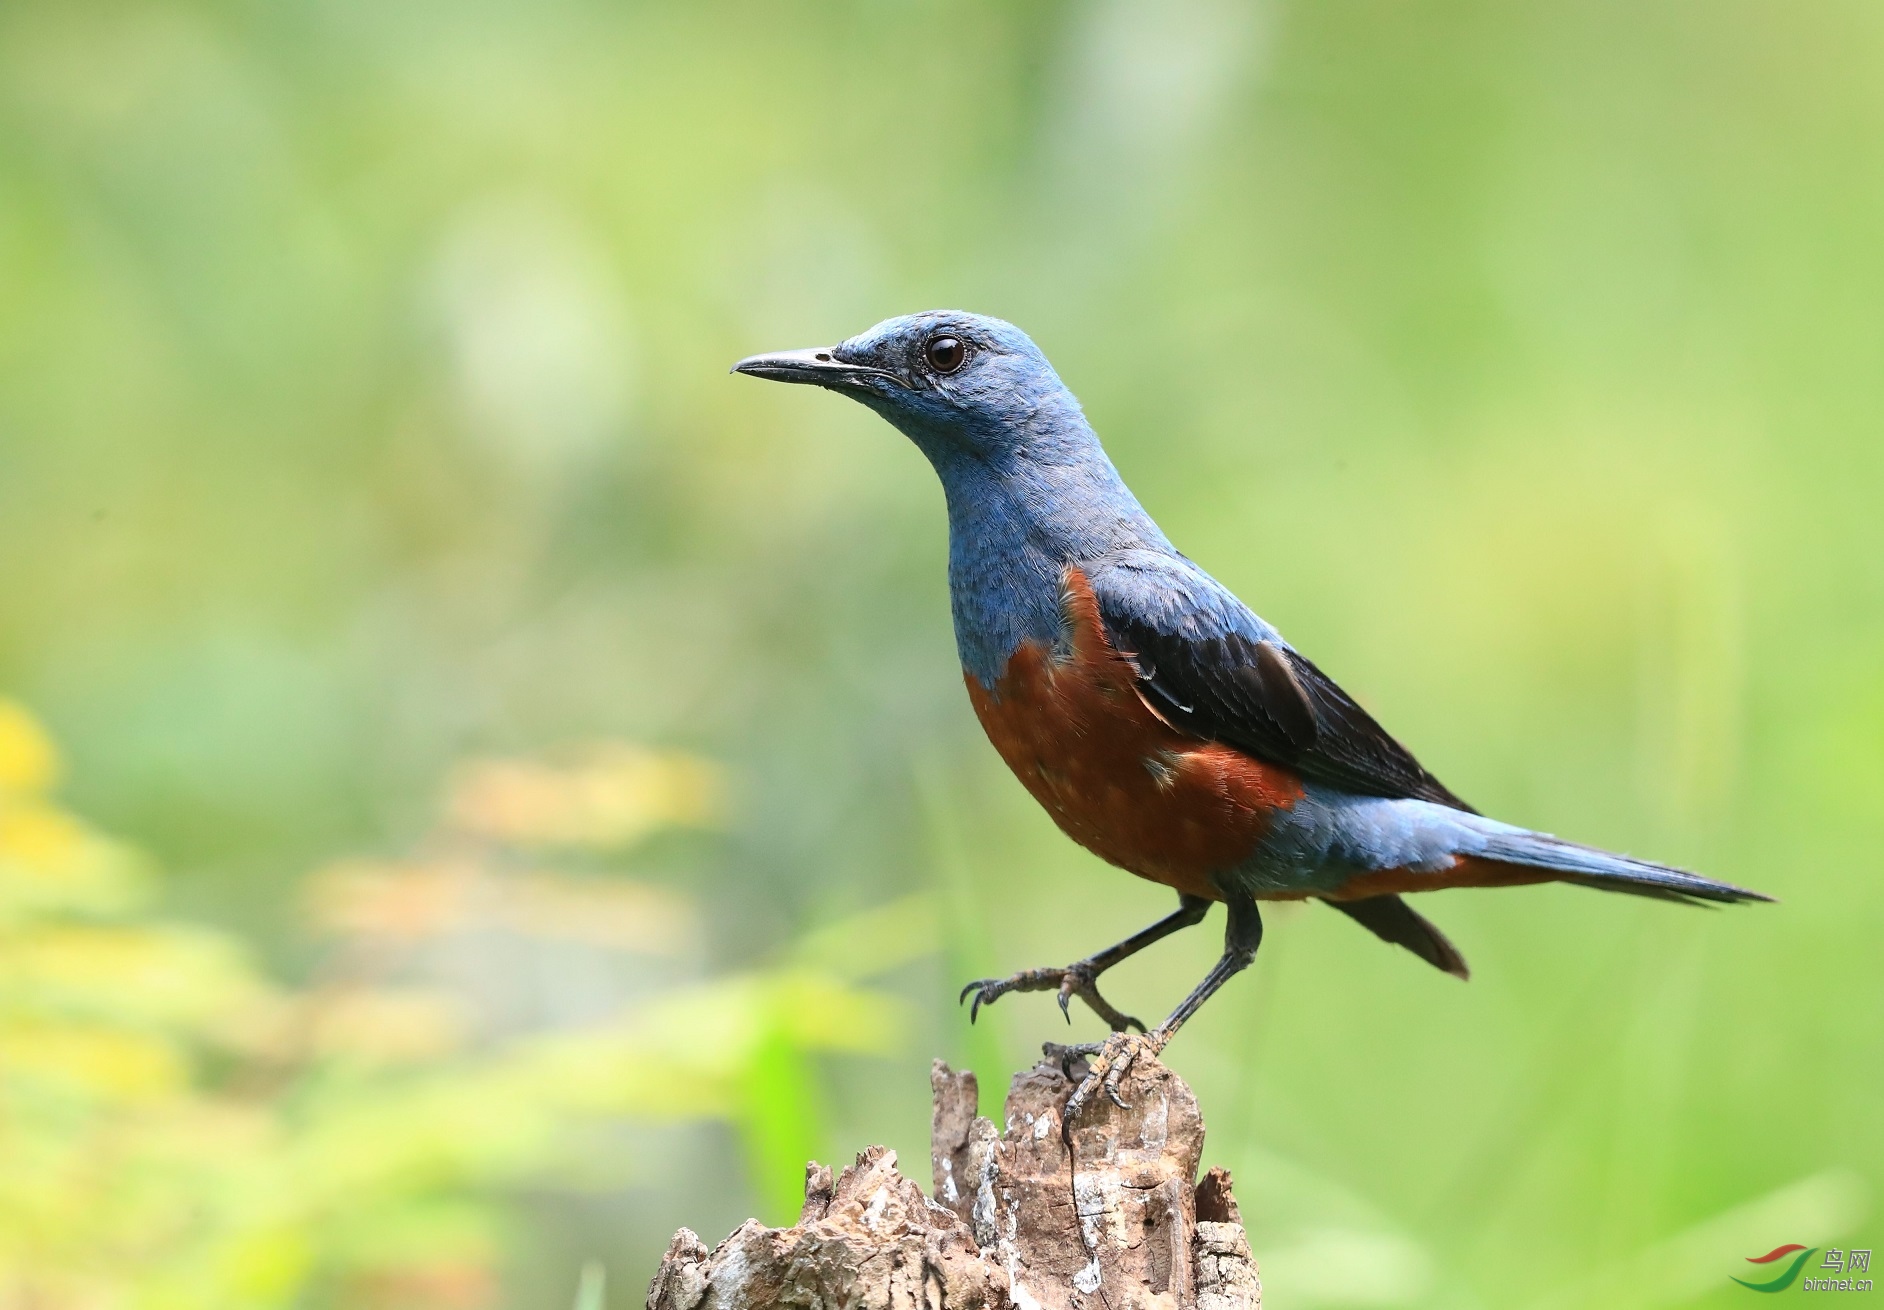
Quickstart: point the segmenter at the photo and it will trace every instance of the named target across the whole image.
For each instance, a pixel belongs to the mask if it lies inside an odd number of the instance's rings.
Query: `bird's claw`
[[[958,1005],[966,1001],[972,992],[975,995],[970,1015],[971,1026],[976,1020],[981,1006],[985,1003],[990,1003],[1004,993],[995,989],[999,986],[997,980],[989,979],[979,979],[971,982],[964,987],[958,997]]]
[[[1067,1022],[1071,1023],[1070,1004],[1074,997],[1081,999],[1115,1032],[1136,1028],[1141,1034],[1147,1030],[1140,1020],[1118,1010],[1101,995],[1096,984],[1097,973],[1087,961],[1080,961],[1068,966],[1026,970],[1002,979],[980,979],[965,985],[957,999],[960,1004],[973,995],[970,1018],[973,1024],[982,1005],[990,1005],[1009,992],[1056,991],[1058,1003]]]
[[[1121,1082],[1141,1054],[1158,1055],[1169,1038],[1161,1033],[1135,1033],[1116,1031],[1103,1041],[1052,1048],[1057,1049],[1062,1073],[1070,1081],[1074,1081],[1073,1061],[1082,1058],[1088,1061],[1087,1072],[1080,1078],[1062,1113],[1062,1136],[1070,1143],[1073,1123],[1081,1116],[1097,1091],[1101,1091],[1119,1108],[1129,1110],[1130,1106],[1120,1093]]]

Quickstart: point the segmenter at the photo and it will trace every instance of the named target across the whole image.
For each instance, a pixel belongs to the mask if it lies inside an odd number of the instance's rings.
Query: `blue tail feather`
[[[1517,830],[1507,830],[1489,834],[1480,857],[1560,873],[1564,880],[1603,890],[1688,902],[1727,903],[1774,900],[1771,896],[1684,870],[1569,842],[1546,834]]]

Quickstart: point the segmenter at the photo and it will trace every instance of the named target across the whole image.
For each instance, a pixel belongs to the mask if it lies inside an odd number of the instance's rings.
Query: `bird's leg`
[[[1096,1090],[1102,1089],[1110,1099],[1123,1108],[1126,1104],[1119,1094],[1119,1084],[1139,1054],[1159,1055],[1177,1031],[1226,981],[1252,963],[1262,938],[1262,924],[1256,901],[1246,895],[1227,900],[1228,916],[1223,954],[1201,982],[1154,1031],[1138,1034],[1116,1031],[1103,1042],[1049,1048],[1049,1054],[1059,1054],[1062,1070],[1071,1079],[1072,1060],[1084,1057],[1090,1061],[1088,1071],[1067,1103],[1062,1116],[1062,1133],[1070,1141],[1071,1126],[1090,1101]]]
[[[1057,991],[1060,1007],[1070,1023],[1070,1000],[1077,995],[1117,1033],[1133,1027],[1145,1033],[1144,1023],[1114,1008],[1098,991],[1096,981],[1103,972],[1170,934],[1203,921],[1211,902],[1201,897],[1180,894],[1180,908],[1164,918],[1111,947],[1068,966],[1027,969],[1004,979],[981,979],[966,985],[959,998],[964,1001],[973,993],[975,999],[971,1008],[971,1024],[982,1007],[1011,992]]]

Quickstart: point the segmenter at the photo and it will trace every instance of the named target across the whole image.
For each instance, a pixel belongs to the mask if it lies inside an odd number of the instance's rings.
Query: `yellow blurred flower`
[[[694,901],[672,890],[645,883],[613,878],[574,877],[549,873],[531,873],[509,880],[504,908],[506,920],[519,931],[533,937],[581,942],[594,946],[653,955],[684,956],[698,944],[701,931]]]
[[[132,851],[97,834],[65,813],[34,799],[9,801],[0,794],[0,922],[23,913],[71,912],[112,913],[131,909],[142,901],[148,892],[148,871]]]
[[[586,749],[565,764],[528,760],[486,760],[462,769],[450,790],[446,808],[453,823],[466,833],[519,845],[578,846],[609,849],[629,846],[665,826],[708,826],[721,811],[723,785],[719,771],[709,762],[687,754],[649,751],[615,742]]]
[[[229,1019],[257,1001],[266,989],[237,944],[222,934],[182,925],[57,923],[40,925],[33,932],[0,936],[0,1008],[81,1017],[107,1014],[126,1023],[177,1025],[202,1032],[207,1025]]]
[[[0,813],[0,860],[13,861],[39,871],[58,873],[70,870],[77,860],[84,842],[84,830],[77,822],[59,811],[34,804],[10,808]]]
[[[14,1022],[0,1025],[0,1086],[34,1085],[91,1100],[136,1102],[162,1098],[187,1089],[190,1071],[184,1056],[169,1042],[150,1034],[113,1027]]]
[[[481,876],[475,865],[454,863],[412,863],[350,859],[330,866],[310,878],[306,899],[315,922],[328,932],[419,941],[466,929],[476,921],[475,886]]]
[[[0,698],[0,793],[13,792],[37,793],[47,790],[56,781],[59,769],[57,748],[35,718],[16,702]]]
[[[666,827],[711,824],[723,807],[721,775],[705,760],[611,744],[550,760],[490,760],[467,767],[448,794],[446,826],[415,859],[340,862],[311,879],[306,902],[330,950],[313,984],[298,988],[273,984],[235,933],[155,916],[156,870],[51,802],[57,755],[30,715],[0,701],[0,1161],[0,1305],[95,1310],[322,1304],[476,1310],[494,1301],[505,1238],[500,1192],[537,1179],[570,1186],[615,1186],[637,1165],[631,1151],[597,1150],[617,1122],[732,1121],[765,1177],[792,1175],[815,1144],[812,1054],[887,1051],[909,1024],[902,1002],[858,983],[924,950],[934,907],[920,898],[877,908],[813,937],[773,969],[682,985],[685,967],[659,966],[665,987],[612,1017],[514,1030],[481,1023],[485,990],[458,967],[518,950],[558,959],[571,947],[673,961],[697,954],[702,936],[699,905],[671,889],[614,875],[554,868],[558,851],[618,851]]]
[[[321,1000],[314,1006],[311,1026],[314,1051],[323,1055],[351,1056],[378,1063],[434,1060],[451,1054],[461,1046],[468,1025],[462,1004],[451,994],[432,989],[357,989]]]
[[[676,892],[646,883],[611,877],[578,877],[551,872],[499,873],[466,860],[410,863],[355,860],[332,865],[309,881],[309,906],[316,923],[331,933],[417,942],[456,933],[502,930],[531,938],[578,942],[603,948],[666,956],[684,956],[697,945],[700,934],[695,903]]]

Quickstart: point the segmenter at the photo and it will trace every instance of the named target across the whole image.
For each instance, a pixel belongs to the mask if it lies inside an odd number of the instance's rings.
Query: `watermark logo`
[[[1782,1260],[1788,1261],[1776,1276],[1767,1281],[1751,1281],[1733,1276],[1733,1281],[1752,1290],[1765,1293],[1779,1293],[1792,1285],[1816,1248],[1806,1248],[1802,1244],[1792,1243],[1779,1246],[1763,1255],[1747,1258],[1750,1264],[1769,1265]]]
[[[1839,1276],[1807,1274],[1801,1286],[1801,1291],[1872,1291],[1873,1286],[1871,1278],[1851,1276],[1868,1273],[1872,1250],[1854,1249],[1848,1252],[1835,1247],[1825,1249],[1817,1268]],[[1748,1263],[1776,1267],[1773,1276],[1763,1281],[1733,1277],[1733,1281],[1756,1292],[1778,1293],[1791,1288],[1818,1249],[1790,1243],[1775,1248],[1766,1254],[1747,1258]]]

